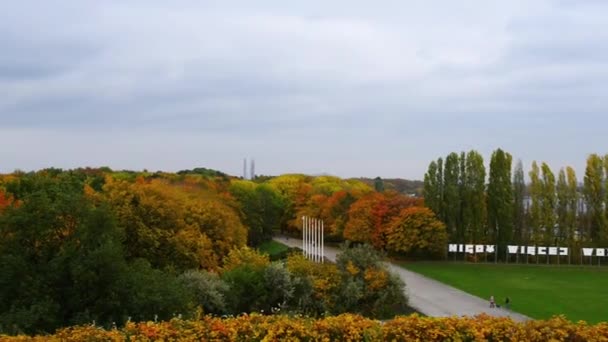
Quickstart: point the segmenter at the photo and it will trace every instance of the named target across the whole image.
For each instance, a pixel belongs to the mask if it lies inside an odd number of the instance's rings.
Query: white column
[[[316,227],[316,223],[317,225],[316,219],[313,218],[313,230],[312,249],[312,258],[313,262],[316,262],[316,232],[317,234]]]
[[[318,218],[316,221],[316,237],[317,237],[315,245],[316,247],[316,262],[319,262],[320,243],[320,221]]]
[[[305,250],[305,257],[308,258],[309,250],[309,227],[309,218],[307,217],[305,217],[305,236],[304,241],[305,247],[304,252]]]
[[[306,243],[306,248],[303,250],[305,251],[304,255],[308,258],[308,254],[310,247],[310,243],[309,245],[308,240],[310,237],[310,218],[307,216],[303,216],[306,217],[306,237],[304,240],[305,245]]]
[[[321,263],[325,262],[324,261],[324,223],[325,222],[321,221]]]
[[[305,255],[305,224],[306,220],[305,216],[302,216],[302,247],[303,255]]]

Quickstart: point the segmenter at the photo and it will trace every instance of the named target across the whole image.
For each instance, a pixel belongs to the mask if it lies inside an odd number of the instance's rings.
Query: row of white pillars
[[[302,247],[304,256],[315,262],[324,262],[324,224],[322,220],[317,219],[305,216],[301,217],[303,222],[302,228],[303,236],[303,247]]]

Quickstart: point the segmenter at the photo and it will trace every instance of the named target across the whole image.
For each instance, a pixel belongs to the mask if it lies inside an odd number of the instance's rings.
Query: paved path
[[[485,313],[494,316],[507,316],[517,321],[529,320],[530,318],[518,313],[500,308],[489,308],[488,300],[482,299],[455,288],[413,272],[407,270],[391,263],[386,263],[390,270],[396,273],[403,279],[406,284],[406,293],[409,298],[409,305],[418,311],[428,316],[440,317],[449,316],[471,316]],[[275,237],[275,240],[289,246],[302,248],[302,241],[300,240],[291,238]],[[330,260],[335,261],[338,249],[333,247],[325,246],[325,256]]]

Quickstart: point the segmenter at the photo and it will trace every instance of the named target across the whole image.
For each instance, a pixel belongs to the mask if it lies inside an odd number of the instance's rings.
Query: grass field
[[[260,245],[258,248],[261,253],[268,254],[271,258],[276,255],[280,254],[288,250],[289,248],[288,246],[273,240],[271,240]]]
[[[592,323],[608,320],[608,267],[590,267],[521,265],[426,262],[406,263],[402,262],[402,267],[440,281],[482,298],[489,298],[493,294],[498,304],[503,305],[506,295],[511,299],[511,309],[531,317],[540,319],[562,314],[572,321],[583,320]]]

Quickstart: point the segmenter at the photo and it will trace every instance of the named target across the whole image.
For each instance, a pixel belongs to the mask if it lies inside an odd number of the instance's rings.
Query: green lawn
[[[289,248],[288,246],[273,240],[262,243],[258,248],[261,253],[268,254],[271,258],[276,255],[278,255],[288,250]]]
[[[590,267],[523,265],[455,263],[437,262],[401,262],[402,267],[435,279],[480,297],[487,298],[494,295],[498,304],[503,304],[506,296],[510,297],[512,310],[522,313],[533,318],[543,319],[562,314],[572,321],[584,320],[593,323],[608,320],[608,267]]]

